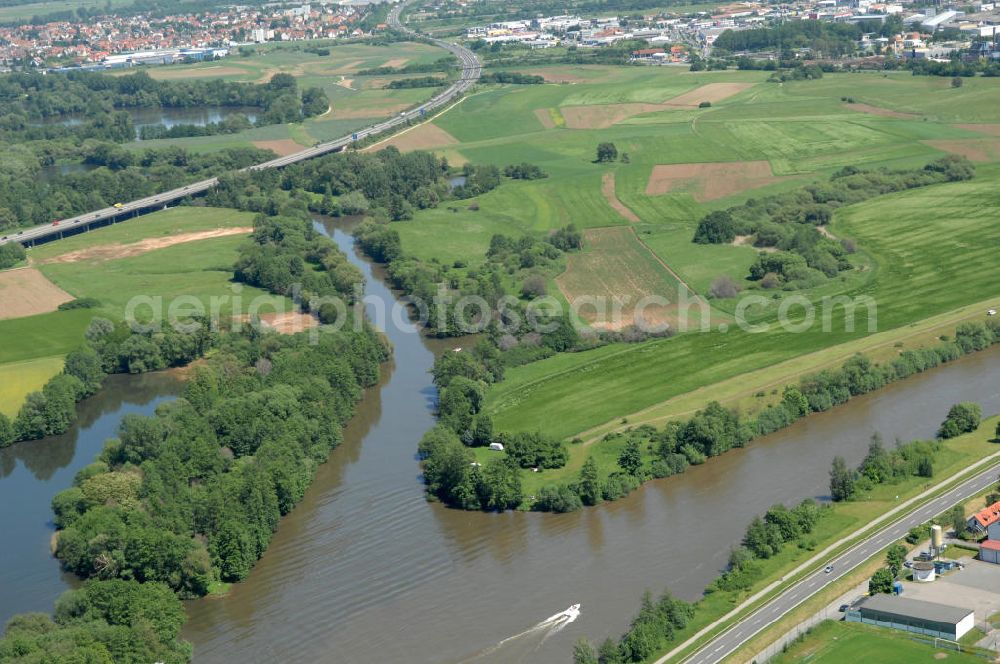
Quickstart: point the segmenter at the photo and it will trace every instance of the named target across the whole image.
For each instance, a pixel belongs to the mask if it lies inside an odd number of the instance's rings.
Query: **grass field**
[[[698,219],[707,212],[824,179],[841,166],[916,168],[944,154],[927,141],[984,138],[990,129],[968,127],[1000,121],[994,102],[1000,99],[1000,82],[982,78],[955,90],[946,81],[901,74],[835,74],[818,81],[774,85],[763,72],[688,72],[672,68],[539,67],[546,78],[572,81],[568,84],[490,87],[476,93],[433,122],[459,142],[447,147],[475,163],[536,163],[550,176],[544,180],[511,183],[478,198],[480,212],[419,211],[414,220],[397,224],[405,250],[426,259],[477,261],[495,232],[541,234],[570,222],[589,230],[629,224],[599,192],[607,166],[592,163],[597,143],[610,140],[630,159],[613,165],[617,198],[641,219],[632,226],[641,242],[700,296],[720,274],[743,280],[757,253],[751,246],[696,246],[690,241]],[[792,333],[774,325],[764,335],[716,328],[732,316],[734,301],[712,301],[712,331],[628,346],[617,345],[561,356],[509,370],[504,381],[491,388],[487,404],[500,430],[537,428],[564,438],[615,422],[696,389],[865,337],[866,326],[845,331],[842,312],[834,311],[832,330]],[[877,303],[877,331],[892,330],[999,295],[1000,289],[990,277],[989,245],[1000,240],[1000,225],[990,213],[1000,202],[990,187],[1000,167],[991,162],[981,164],[975,181],[937,186],[875,200],[839,211],[831,230],[838,237],[852,237],[863,250],[852,257],[855,268],[805,294],[812,300],[840,294],[871,296]],[[656,195],[646,193],[656,165],[766,162],[778,180],[763,184],[749,176],[751,188],[700,202],[695,196],[698,185]],[[541,120],[569,107],[665,102],[717,84],[741,85],[740,91],[704,109],[663,108],[632,116],[603,129],[574,129]],[[840,100],[849,94],[861,104],[894,112],[890,115],[861,111]],[[754,320],[773,319],[777,300],[751,311]],[[613,257],[600,258],[589,248],[586,260],[612,265]],[[716,173],[705,166],[705,178]]]
[[[794,662],[809,662],[813,664],[837,664],[854,661],[870,664],[896,664],[903,661],[909,664],[936,664],[943,661],[951,664],[982,662],[983,660],[973,655],[935,648],[931,645],[915,640],[903,632],[854,623],[827,621],[819,625],[801,640],[791,645],[786,652],[781,653],[771,661],[777,664],[790,664]]]
[[[643,320],[648,324],[677,326],[679,293],[683,291],[685,297],[693,299],[693,295],[648,248],[644,247],[630,226],[587,230],[584,235],[586,247],[583,252],[569,256],[566,270],[555,279],[563,295],[571,302],[580,297],[595,297],[608,304],[608,308],[602,312],[591,306],[581,311],[583,318],[596,327],[619,329]],[[655,304],[640,311],[636,308],[645,300],[652,302],[652,298],[662,298],[674,304],[665,306]],[[610,302],[620,301],[621,320],[612,310]],[[698,324],[697,314],[701,311],[696,307],[690,309],[693,324]]]
[[[113,8],[118,5],[132,4],[132,0],[45,0],[36,2],[31,2],[0,8],[0,21],[9,21],[19,19],[29,19],[34,16],[42,16],[57,12],[70,11],[80,8],[109,7]]]
[[[28,393],[38,390],[53,376],[62,371],[63,365],[63,356],[54,356],[4,364],[0,364],[0,413],[9,417],[15,416]]]
[[[522,429],[533,425],[557,436],[569,436],[692,390],[787,359],[865,336],[868,328],[861,326],[847,332],[840,317],[834,316],[830,331],[814,328],[798,334],[774,325],[764,335],[735,330],[690,334],[629,346],[611,346],[584,353],[559,356],[509,371],[504,381],[490,391],[489,406],[501,428]],[[982,300],[991,293],[1000,297],[1000,288],[992,278],[990,246],[1000,240],[1000,222],[983,212],[1000,204],[1000,196],[984,178],[973,182],[949,184],[870,201],[839,212],[832,227],[835,233],[850,235],[875,258],[878,268],[871,271],[865,284],[851,293],[870,296],[877,303],[877,330],[890,330]],[[919,221],[896,214],[901,209],[920,210]],[[905,233],[908,226],[920,223],[920,232]],[[593,394],[603,395],[595,404]]]
[[[236,294],[231,281],[237,247],[245,235],[239,234],[198,240],[199,234],[230,231],[252,227],[253,215],[232,210],[187,207],[171,209],[34,248],[30,253],[31,260],[48,279],[75,297],[92,297],[100,301],[97,308],[62,311],[0,321],[0,386],[6,389],[0,393],[4,410],[37,385],[43,373],[51,375],[54,360],[78,346],[91,319],[96,316],[122,321],[129,300],[135,295],[161,299],[166,314],[173,299],[183,296],[198,299],[208,310],[212,297],[231,298]],[[260,290],[240,285],[238,290],[245,309],[257,295],[274,298]],[[229,316],[233,309],[232,299],[225,299],[218,308],[221,316]],[[12,376],[24,377],[20,382],[4,380],[5,369]],[[140,316],[151,309],[147,305],[137,309]],[[169,244],[179,239],[191,239],[181,244]]]

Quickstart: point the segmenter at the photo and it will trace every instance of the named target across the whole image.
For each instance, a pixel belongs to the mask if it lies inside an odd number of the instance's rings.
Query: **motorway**
[[[754,636],[803,602],[904,536],[910,528],[923,523],[995,484],[997,477],[998,465],[992,465],[989,469],[980,473],[920,507],[908,512],[876,533],[827,563],[833,566],[833,571],[827,574],[822,568],[815,571],[710,641],[689,657],[681,660],[685,664],[715,664],[732,653]],[[666,661],[666,656],[655,663]]]
[[[431,43],[448,51],[459,59],[462,69],[460,77],[452,85],[417,108],[406,111],[385,121],[364,128],[343,137],[308,148],[294,154],[277,158],[242,170],[251,171],[282,167],[316,157],[339,151],[357,141],[420,119],[432,110],[439,108],[458,98],[478,80],[481,74],[481,65],[476,55],[462,46],[438,39],[429,39]],[[59,238],[65,233],[113,220],[119,217],[155,210],[190,196],[202,193],[214,187],[219,180],[214,177],[154,195],[68,218],[53,223],[31,228],[0,238],[0,243],[17,242],[28,245]],[[395,29],[415,35],[418,34],[400,24],[399,16],[406,0],[395,6],[389,14],[388,23]]]

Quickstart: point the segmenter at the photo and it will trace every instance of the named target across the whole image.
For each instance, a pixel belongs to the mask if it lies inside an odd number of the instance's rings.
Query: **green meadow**
[[[838,664],[851,661],[862,661],[872,664],[892,664],[898,662],[935,664],[942,660],[957,664],[969,664],[984,661],[976,655],[935,648],[926,642],[916,641],[913,637],[898,631],[855,623],[835,622],[831,620],[820,624],[800,640],[794,643],[772,660],[777,664],[788,664],[807,661],[816,664]]]
[[[331,111],[298,124],[271,125],[233,134],[133,142],[130,147],[137,149],[173,145],[197,152],[214,151],[231,147],[246,147],[257,141],[291,140],[304,147],[341,137],[429,99],[436,88],[384,89],[390,81],[408,77],[404,75],[358,76],[354,72],[384,66],[403,66],[407,64],[426,64],[444,56],[439,48],[419,43],[403,42],[384,47],[356,43],[337,44],[330,42],[330,55],[322,56],[301,50],[303,44],[268,44],[258,47],[255,54],[247,56],[235,54],[220,61],[152,67],[144,69],[152,78],[163,80],[215,79],[239,82],[264,83],[277,73],[287,73],[296,77],[300,87],[321,86],[331,101]],[[313,46],[324,45],[329,42],[316,41]]]
[[[742,282],[758,252],[750,246],[697,246],[690,241],[698,221],[707,212],[824,180],[846,164],[867,168],[917,168],[949,152],[992,140],[990,123],[1000,123],[1000,81],[975,77],[956,90],[948,80],[900,73],[829,74],[817,81],[770,83],[765,72],[691,72],[673,67],[565,67],[534,69],[571,82],[521,86],[481,86],[475,93],[433,122],[455,140],[425,147],[500,166],[525,161],[539,165],[550,177],[532,182],[510,182],[476,199],[479,211],[438,209],[418,212],[414,220],[395,223],[407,252],[444,262],[481,260],[493,233],[540,235],[571,222],[584,229],[632,224],[613,208],[600,189],[603,175],[613,171],[617,198],[641,219],[632,225],[643,244],[702,296],[715,278],[724,274]],[[793,333],[772,322],[765,333],[716,329],[733,311],[734,301],[712,301],[712,331],[563,355],[509,370],[504,381],[490,388],[486,405],[500,430],[539,429],[565,439],[716,382],[863,337],[870,332],[859,315],[855,329],[846,329],[843,308],[833,308],[831,330]],[[815,303],[827,295],[869,295],[877,303],[877,330],[892,330],[1000,294],[992,275],[990,248],[1000,241],[999,196],[994,186],[1000,165],[979,160],[976,180],[921,189],[875,199],[839,211],[829,229],[836,237],[855,239],[860,250],[850,258],[855,268],[803,294]],[[765,161],[774,176],[746,186],[722,186],[703,177],[663,194],[646,193],[655,166]],[[750,86],[705,108],[668,106],[661,103],[712,83],[739,83]],[[607,126],[571,128],[552,119],[580,116],[579,107],[595,107],[591,118],[607,116],[615,104],[649,104]],[[611,140],[629,159],[611,164],[594,164],[596,144]],[[773,321],[777,306],[768,293],[767,303],[749,312],[754,320]],[[711,185],[721,192],[708,198],[697,193]],[[664,277],[662,291],[671,292],[672,284]]]
[[[29,254],[33,262],[47,278],[76,298],[94,298],[99,302],[95,308],[66,310],[0,321],[0,338],[5,339],[0,351],[0,412],[16,410],[24,396],[61,369],[61,357],[80,344],[85,330],[95,315],[121,321],[131,298],[139,296],[162,302],[163,313],[168,315],[171,302],[183,295],[189,301],[197,300],[210,312],[213,297],[219,300],[219,316],[228,317],[233,313],[233,297],[238,294],[242,299],[242,311],[256,296],[263,296],[271,303],[276,299],[264,291],[232,283],[232,269],[243,234],[197,240],[160,248],[139,248],[143,242],[164,240],[180,234],[219,229],[252,227],[253,214],[226,209],[183,207],[159,212],[34,248]],[[137,316],[145,316],[151,310],[149,304],[136,308]],[[76,254],[77,258],[67,261],[67,254]],[[115,252],[128,257],[113,258]]]

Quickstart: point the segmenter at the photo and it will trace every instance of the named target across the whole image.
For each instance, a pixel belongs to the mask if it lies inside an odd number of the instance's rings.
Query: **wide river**
[[[525,513],[487,514],[455,511],[425,501],[414,454],[421,434],[433,424],[434,391],[429,374],[434,355],[462,342],[432,342],[390,325],[386,331],[395,347],[395,363],[385,367],[382,383],[367,393],[343,443],[320,470],[304,501],[284,519],[268,551],[245,582],[236,586],[227,597],[191,601],[184,636],[195,644],[195,662],[534,662],[569,662],[573,640],[584,635],[596,640],[623,632],[645,589],[693,599],[717,575],[750,520],[773,504],[825,496],[831,459],[839,453],[854,465],[863,457],[871,434],[878,430],[887,441],[931,436],[953,402],[977,400],[988,414],[1000,411],[1000,347],[902,382],[827,413],[812,416],[745,449],[734,450],[680,476],[650,483],[624,500],[565,515]],[[69,484],[74,469],[90,461],[122,412],[149,412],[163,395],[178,390],[168,377],[114,378],[129,390],[107,390],[84,406],[93,411],[69,437],[15,446],[0,454],[0,519],[6,534],[0,569],[0,620],[18,611],[45,610],[67,583],[46,553],[50,531],[48,503],[52,495]],[[330,224],[324,227],[366,275],[366,295],[393,301],[378,269],[355,254],[350,236]],[[581,617],[558,631],[534,626],[574,603],[582,603]]]

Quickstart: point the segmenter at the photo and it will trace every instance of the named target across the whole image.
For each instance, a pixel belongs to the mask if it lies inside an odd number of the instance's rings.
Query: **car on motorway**
[[[53,226],[57,226],[60,224],[60,220],[54,220],[51,225]]]
[[[828,574],[832,573],[834,569],[833,565],[827,565],[824,569],[824,573]]]
[[[123,208],[125,206],[121,203],[115,203],[113,206],[114,208],[119,209]]]

